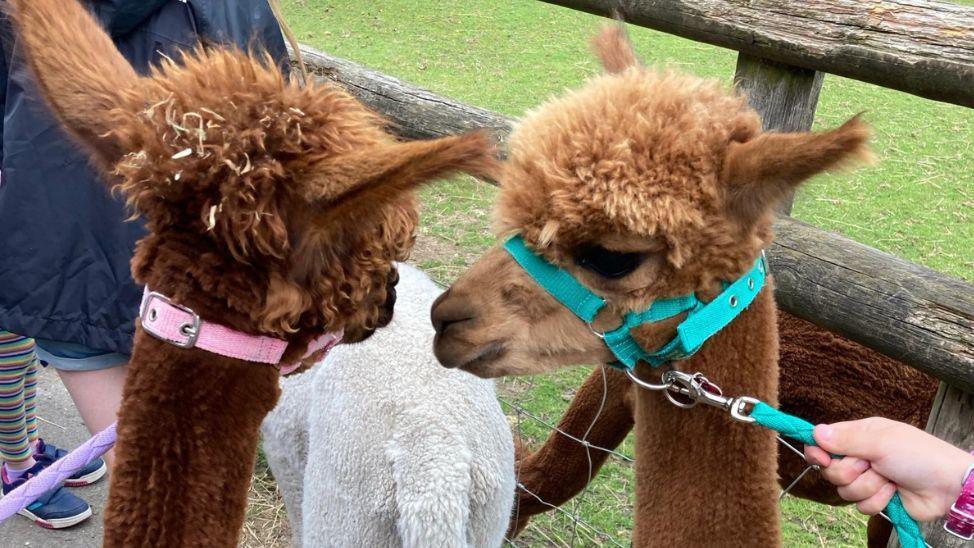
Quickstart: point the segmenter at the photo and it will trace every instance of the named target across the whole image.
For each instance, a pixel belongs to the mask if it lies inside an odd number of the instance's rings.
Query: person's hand
[[[973,456],[915,427],[883,418],[871,418],[855,421],[815,426],[814,438],[820,447],[806,446],[805,455],[809,463],[820,465],[823,476],[838,487],[838,493],[845,500],[856,502],[860,511],[871,515],[883,511],[895,492],[899,491],[906,510],[915,520],[928,521],[943,517],[960,494],[965,473],[974,460]],[[842,458],[831,458],[829,454],[846,455]]]

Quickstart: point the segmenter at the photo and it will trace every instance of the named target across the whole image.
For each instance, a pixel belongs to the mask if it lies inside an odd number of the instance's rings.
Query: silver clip
[[[751,423],[756,421],[749,416],[750,409],[760,401],[752,397],[725,397],[720,387],[708,379],[701,373],[689,374],[675,369],[665,372],[662,378],[665,394],[668,400],[675,405],[682,408],[693,408],[698,402],[730,412],[732,418],[740,422]],[[688,399],[684,400],[676,396],[681,396]]]
[[[702,373],[690,374],[680,371],[672,370],[664,374],[663,380],[670,385],[667,395],[668,399],[677,406],[685,408],[693,407],[697,403],[702,403],[729,411],[733,398],[724,397],[721,388],[710,381]],[[693,403],[676,400],[671,394],[677,394],[688,398]]]

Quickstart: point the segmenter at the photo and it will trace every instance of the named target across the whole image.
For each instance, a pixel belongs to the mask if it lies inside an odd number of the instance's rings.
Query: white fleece
[[[433,330],[429,318],[430,306],[442,290],[420,270],[401,263],[395,311],[392,323],[361,344],[338,346],[322,362],[303,374],[282,381],[283,394],[275,410],[266,418],[262,430],[267,460],[284,496],[297,547],[496,547],[501,545],[512,507],[515,486],[512,432],[497,401],[492,382],[440,366],[432,353]]]

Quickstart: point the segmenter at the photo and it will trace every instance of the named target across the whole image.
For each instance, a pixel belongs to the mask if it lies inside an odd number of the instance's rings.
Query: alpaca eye
[[[612,279],[621,278],[631,273],[639,267],[645,259],[645,253],[627,253],[610,251],[600,246],[590,246],[575,253],[575,262],[580,266],[601,276]]]

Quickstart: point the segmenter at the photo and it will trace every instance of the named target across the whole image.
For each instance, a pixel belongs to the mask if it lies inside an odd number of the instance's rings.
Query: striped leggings
[[[33,339],[17,335],[0,329],[0,461],[17,463],[25,461],[32,456],[32,444],[37,438],[37,428],[34,403],[36,392],[36,381],[39,365],[35,352],[35,345]]]

